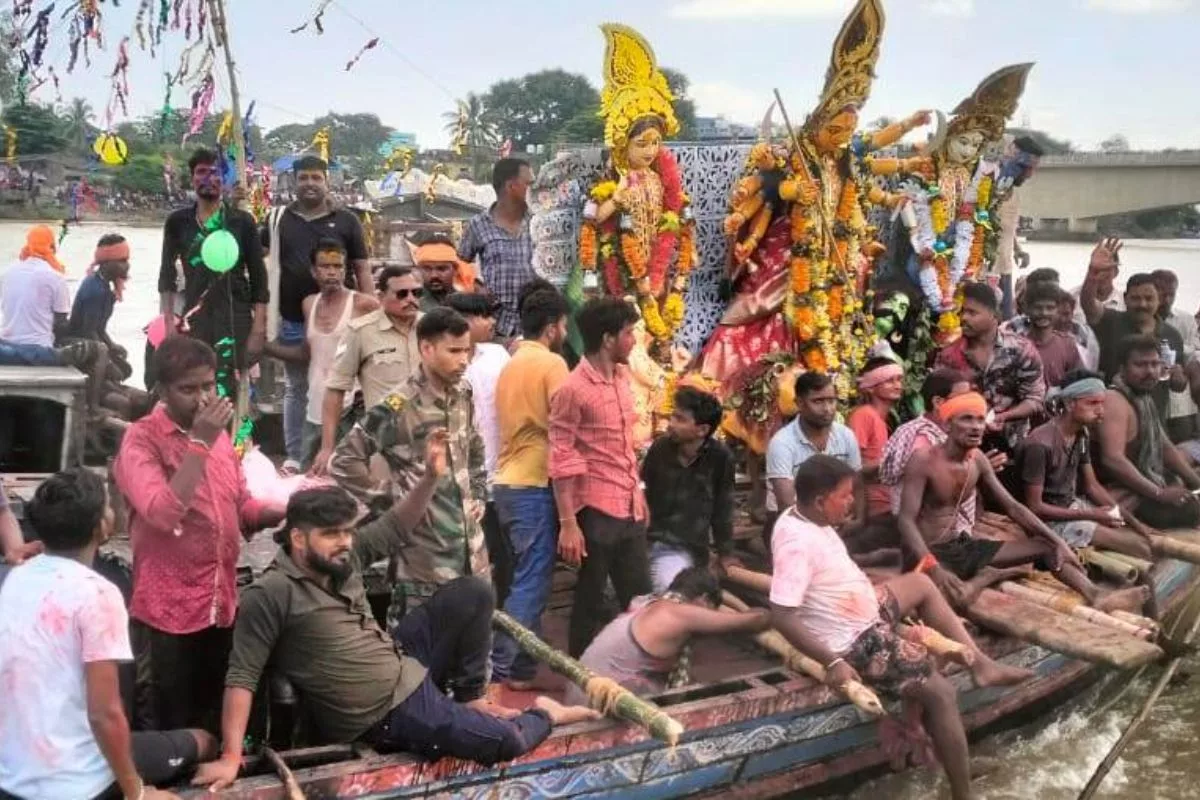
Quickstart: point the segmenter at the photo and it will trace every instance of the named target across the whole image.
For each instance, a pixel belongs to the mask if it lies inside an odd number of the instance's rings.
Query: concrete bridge
[[[1096,232],[1096,217],[1141,211],[1157,208],[1200,203],[1200,149],[1190,151],[1109,153],[1087,152],[1044,157],[1036,174],[1018,192],[1021,216],[1033,218],[1035,229],[1062,229],[1081,232]]]

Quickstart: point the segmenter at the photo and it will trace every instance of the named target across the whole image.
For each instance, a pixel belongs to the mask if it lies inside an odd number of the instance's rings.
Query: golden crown
[[[996,71],[983,80],[971,95],[954,108],[947,132],[951,135],[968,131],[979,131],[985,134],[987,140],[996,140],[1002,136],[1006,123],[1015,112],[1025,87],[1028,75],[1034,64],[1030,62],[1006,66]]]
[[[874,68],[879,56],[885,16],[880,0],[859,0],[844,22],[835,41],[819,104],[810,117],[816,123],[824,122],[848,106],[860,109],[868,99],[874,75]]]
[[[600,113],[605,119],[605,143],[614,149],[614,159],[620,160],[628,140],[629,131],[638,120],[648,117],[659,117],[666,137],[678,133],[679,126],[672,104],[674,97],[664,75],[658,70],[654,53],[647,41],[636,31],[625,25],[609,23],[600,26],[606,40],[606,50],[604,60],[604,85],[601,95]]]

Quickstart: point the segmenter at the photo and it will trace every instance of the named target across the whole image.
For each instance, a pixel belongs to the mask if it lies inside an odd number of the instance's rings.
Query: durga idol
[[[871,152],[894,144],[909,131],[930,121],[926,110],[872,133],[856,133],[860,110],[868,99],[886,17],[879,0],[859,0],[842,26],[834,47],[819,104],[784,148],[760,141],[751,151],[747,173],[735,186],[724,228],[733,245],[729,277],[736,294],[700,357],[703,375],[721,384],[723,398],[739,412],[727,418],[726,430],[761,453],[768,434],[761,413],[744,413],[746,399],[763,393],[751,387],[761,382],[763,365],[785,352],[809,369],[832,374],[841,399],[850,398],[853,378],[873,340],[873,327],[862,300],[871,260],[883,248],[873,241],[865,214],[867,203],[888,204],[900,201],[871,183],[872,174],[916,169],[916,160],[871,159]]]
[[[677,373],[689,358],[673,344],[686,310],[683,295],[695,261],[694,222],[677,160],[663,142],[680,128],[671,102],[675,99],[646,39],[624,24],[601,25],[606,41],[601,112],[605,119],[605,143],[611,150],[611,171],[588,191],[580,233],[580,266],[585,272],[585,287],[598,285],[608,294],[629,299],[641,312],[640,346],[631,360],[640,423],[638,439],[649,439],[649,427],[666,419]]]

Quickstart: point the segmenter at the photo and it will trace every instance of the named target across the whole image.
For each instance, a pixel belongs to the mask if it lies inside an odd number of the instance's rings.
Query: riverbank
[[[72,221],[71,225],[82,224],[106,224],[140,228],[159,228],[172,209],[139,209],[120,211],[88,211],[77,221]],[[70,218],[71,212],[69,208],[55,204],[33,205],[1,204],[0,209],[0,221],[42,223],[54,226],[61,225],[62,221]]]
[[[1027,241],[1069,243],[1094,243],[1102,234],[1098,232],[1075,232],[1063,230],[1031,230],[1019,233],[1019,237]],[[1157,234],[1140,234],[1135,237],[1116,233],[1122,238],[1137,238],[1142,240],[1155,241],[1184,240],[1193,239],[1200,240],[1200,235],[1191,237],[1181,236],[1178,231],[1163,231]]]

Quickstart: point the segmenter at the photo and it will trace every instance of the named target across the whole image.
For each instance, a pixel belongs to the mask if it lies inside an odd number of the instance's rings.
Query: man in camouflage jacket
[[[412,491],[421,491],[426,441],[432,436],[445,437],[450,470],[434,484],[420,522],[411,530],[398,532],[399,545],[392,558],[393,598],[388,613],[388,626],[392,629],[405,612],[426,601],[440,585],[470,574],[490,580],[490,566],[481,520],[486,500],[486,477],[483,442],[473,422],[471,390],[462,379],[472,350],[466,320],[450,308],[438,308],[423,316],[415,329],[422,361],[417,371],[363,417],[338,444],[331,461],[331,476],[367,508],[372,518]]]

